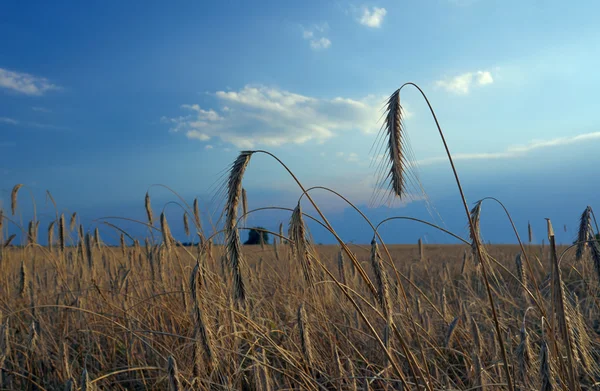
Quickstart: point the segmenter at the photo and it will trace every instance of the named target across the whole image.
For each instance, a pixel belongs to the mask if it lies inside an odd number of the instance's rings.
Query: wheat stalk
[[[242,218],[244,222],[244,225],[248,224],[247,223],[248,206],[247,195],[245,188],[242,188]],[[261,239],[262,237],[262,232],[261,234]]]
[[[476,319],[471,318],[471,326],[473,337],[474,344],[475,348],[475,354],[481,357],[483,353],[483,346],[484,346],[481,334],[478,323],[474,320]]]
[[[93,272],[93,267],[94,263],[93,256],[93,248],[92,237],[90,233],[88,232],[85,236],[85,247],[86,257],[88,262],[88,266],[90,271]]]
[[[391,301],[389,291],[389,278],[380,255],[375,237],[372,238],[371,245],[371,258],[370,256],[371,263],[375,276],[379,303],[382,309],[387,322],[389,323],[392,315]]]
[[[12,241],[16,238],[16,234],[11,234],[7,239],[3,245],[3,248],[6,248],[11,245]]]
[[[153,224],[153,213],[151,205],[151,201],[150,197],[149,192],[146,192],[145,199],[145,207],[147,215],[148,221],[148,223],[151,227]]]
[[[458,326],[459,317],[455,317],[449,324],[445,339],[444,346],[449,349],[457,324]]]
[[[34,221],[30,221],[28,225],[28,242],[31,244],[35,244],[36,242],[35,226],[35,222]]]
[[[531,344],[530,346],[529,335],[526,330],[524,321],[520,331],[520,340],[515,352],[516,358],[518,364],[517,369],[524,386],[528,385],[527,384],[527,380],[532,361]]]
[[[52,252],[54,239],[54,231],[55,221],[53,221],[49,224],[47,234],[47,239],[48,243],[49,251]]]
[[[179,374],[176,361],[173,356],[168,356],[168,366],[167,370],[169,381],[169,387],[170,391],[178,391],[182,390],[181,383],[179,379]]]
[[[588,241],[593,239],[592,222],[592,210],[590,206],[587,206],[580,218],[580,222],[579,226],[578,233],[576,240],[577,245],[576,250],[576,259],[579,260],[583,257],[585,250],[588,246]]]
[[[71,232],[75,229],[77,214],[75,211],[71,216],[70,220],[69,231],[71,231]]]
[[[343,285],[347,284],[347,280],[345,271],[343,250],[340,247],[338,254],[338,268],[340,279],[340,283],[345,284]]]
[[[189,223],[188,221],[187,212],[185,212],[184,211],[183,216],[184,233],[188,238],[190,235]]]
[[[542,338],[540,350],[540,365],[539,369],[541,382],[541,391],[552,391],[553,387],[552,374],[547,342],[546,342],[545,338]]]
[[[23,187],[23,184],[18,184],[13,187],[11,194],[11,211],[13,216],[15,215],[17,207],[17,198],[19,190]]]
[[[191,274],[190,281],[190,290],[192,294],[193,306],[194,336],[195,343],[194,354],[194,377],[199,377],[201,374],[200,368],[201,366],[199,360],[203,356],[209,372],[216,368],[216,362],[214,354],[209,330],[204,319],[204,315],[202,309],[202,300],[200,293],[202,286],[202,275],[201,277],[202,268],[198,260]]]
[[[588,372],[590,371],[593,363],[594,363],[594,359],[591,353],[592,347],[592,343],[586,329],[585,320],[584,316],[582,312],[578,296],[574,294],[575,298],[575,311],[574,322],[575,326],[573,332],[575,335],[575,346],[577,351],[577,355],[583,369]]]
[[[231,167],[227,185],[227,200],[225,206],[225,211],[226,219],[225,224],[226,246],[227,258],[232,272],[233,278],[234,297],[237,303],[244,304],[246,299],[245,287],[242,275],[242,269],[245,262],[243,256],[241,249],[241,242],[237,228],[237,209],[239,204],[242,191],[242,181],[244,173],[249,163],[253,152],[251,151],[242,151]]]
[[[478,256],[477,245],[483,243],[481,238],[480,227],[480,221],[482,201],[480,199],[470,211],[471,220],[473,223],[473,228],[470,232],[471,246],[476,266],[481,261]]]
[[[22,259],[21,264],[19,271],[19,296],[24,297],[26,288],[28,284],[27,271],[27,269],[24,261]]]
[[[311,371],[314,369],[314,354],[312,342],[309,331],[310,329],[309,325],[307,321],[307,315],[305,310],[304,305],[301,304],[298,309],[297,314],[297,321],[299,329],[300,339],[303,356],[307,365]]]
[[[4,211],[0,206],[0,244],[2,243],[3,239],[3,233],[4,215]]]
[[[94,389],[92,384],[90,381],[87,369],[84,368],[81,375],[81,381],[80,379],[81,387],[81,391],[91,391]]]
[[[163,211],[160,216],[160,225],[163,238],[163,242],[168,252],[172,251],[171,250],[172,244],[171,239],[172,241],[172,237],[168,223],[165,215]]]
[[[125,237],[123,233],[121,233],[120,236],[120,246],[123,257],[124,256],[126,255],[126,248]]]
[[[315,281],[314,258],[314,251],[307,237],[308,236],[303,218],[302,208],[299,202],[292,213],[290,220],[288,237],[289,236],[293,243],[292,251],[298,261],[301,265],[303,271],[304,279],[308,285],[312,287]]]

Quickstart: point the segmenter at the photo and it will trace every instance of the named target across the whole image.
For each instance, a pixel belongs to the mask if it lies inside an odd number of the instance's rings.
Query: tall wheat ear
[[[233,280],[233,292],[237,304],[245,303],[246,297],[245,285],[242,275],[242,270],[245,263],[243,258],[241,241],[237,227],[237,211],[242,195],[242,181],[244,173],[254,152],[250,151],[242,151],[232,165],[230,169],[226,188],[227,194],[225,209],[225,218],[226,254],[232,272]]]

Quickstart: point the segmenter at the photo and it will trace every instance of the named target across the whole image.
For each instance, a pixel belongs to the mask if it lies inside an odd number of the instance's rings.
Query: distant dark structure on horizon
[[[249,230],[248,239],[244,244],[247,245],[261,245],[268,244],[269,240],[269,235],[264,227],[255,227]]]

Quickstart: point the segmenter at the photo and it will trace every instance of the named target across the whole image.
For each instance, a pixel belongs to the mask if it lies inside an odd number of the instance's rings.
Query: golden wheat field
[[[234,291],[240,288],[222,245],[182,247],[156,238],[119,247],[104,246],[101,238],[71,230],[61,217],[58,229],[60,236],[51,248],[36,246],[34,237],[26,247],[5,246],[1,252],[0,272],[2,389],[217,390],[221,389],[294,390],[369,390],[430,389],[490,390],[507,388],[502,356],[480,266],[469,245],[347,245],[354,261],[338,246],[315,246],[305,242],[308,263],[299,261],[297,246],[277,240],[267,245],[241,247],[244,301]],[[574,250],[561,258],[559,271],[552,269],[552,248],[525,245],[525,255],[519,245],[487,246],[488,277],[510,373],[517,390],[569,389],[569,375],[581,389],[595,389],[598,376],[597,360],[598,278],[588,254],[576,261]],[[162,232],[168,231],[168,224],[163,215]],[[72,238],[73,246],[64,246],[64,238]]]

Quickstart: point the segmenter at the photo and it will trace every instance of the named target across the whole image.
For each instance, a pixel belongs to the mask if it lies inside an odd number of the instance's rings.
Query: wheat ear
[[[18,184],[13,187],[11,194],[11,211],[13,216],[15,215],[17,207],[17,199],[19,190],[23,187],[23,184]]]
[[[246,299],[245,285],[242,275],[242,268],[245,263],[243,258],[241,241],[237,227],[237,209],[240,201],[242,190],[242,181],[244,173],[250,161],[253,151],[242,151],[231,167],[227,185],[227,198],[225,208],[226,219],[225,224],[226,248],[227,257],[232,273],[233,279],[234,297],[237,303],[244,304]]]

